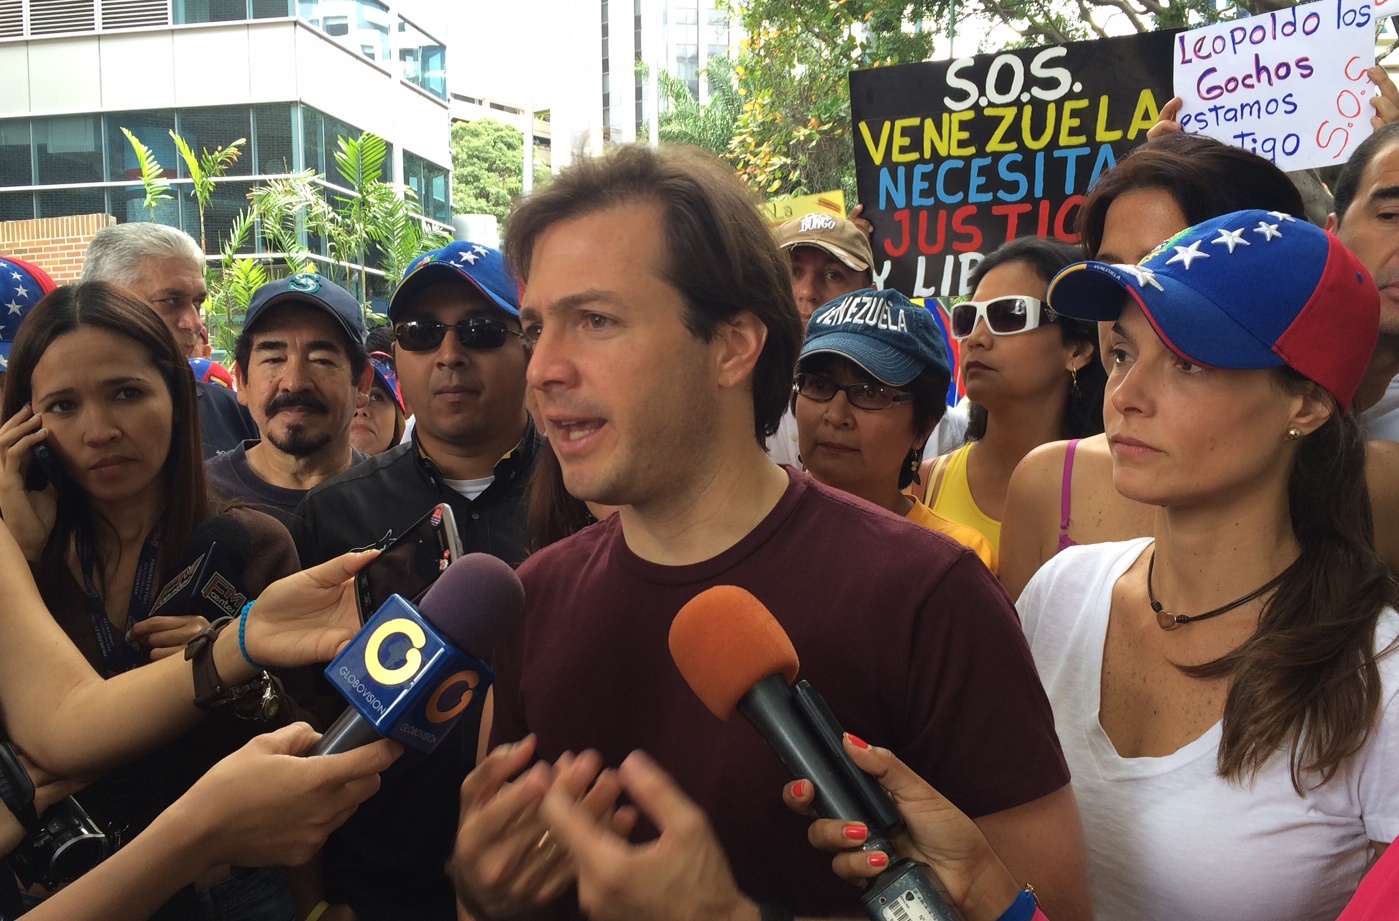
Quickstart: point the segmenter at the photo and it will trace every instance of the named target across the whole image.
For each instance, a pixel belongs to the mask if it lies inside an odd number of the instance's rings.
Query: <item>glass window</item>
[[[257,19],[286,17],[293,15],[292,4],[291,0],[251,0],[251,18]]]
[[[31,125],[28,119],[0,120],[0,187],[29,185],[33,183],[33,158],[31,148]]]
[[[249,205],[247,195],[255,183],[242,181],[217,183],[212,197],[205,211],[204,220],[207,234],[206,253],[218,253],[223,240],[236,217]],[[192,214],[194,226],[185,228],[195,239],[199,238],[198,216],[197,208],[190,204],[185,209],[185,223],[189,223]],[[251,238],[244,250],[251,251]]]
[[[343,45],[372,60],[384,61],[389,59],[389,26],[391,15],[385,5],[374,0],[297,0],[296,15]]]
[[[137,155],[120,128],[127,128],[149,149],[163,168],[166,178],[174,179],[181,160],[169,132],[175,127],[174,111],[169,110],[112,113],[107,116],[108,173],[111,181],[130,180],[140,182],[140,165]]]
[[[43,218],[108,213],[106,197],[102,188],[67,188],[35,192],[36,204],[36,217]]]
[[[399,38],[399,56],[402,78],[443,100],[447,98],[445,71],[445,49],[442,44],[408,21],[400,19],[398,24]]]
[[[96,115],[34,119],[34,145],[37,163],[37,182],[45,184],[104,182],[104,159],[101,141],[101,118]],[[64,214],[92,213],[80,211],[68,211]],[[167,144],[173,147],[167,136]]]
[[[279,174],[295,171],[295,153],[293,139],[293,108],[286,104],[259,105],[253,108],[255,152],[249,158],[255,157],[254,172],[261,174]]]
[[[676,75],[678,79],[684,81],[693,96],[698,97],[698,72],[699,68],[698,55],[698,46],[694,44],[676,44],[675,49]]]
[[[319,174],[324,174],[328,161],[324,137],[324,116],[320,111],[308,106],[301,107],[303,130],[303,157],[302,168],[310,169]]]
[[[0,192],[0,221],[23,220],[29,220],[35,218],[34,194],[30,192]]]
[[[251,138],[249,109],[245,107],[218,107],[183,110],[177,113],[177,131],[189,146],[196,157],[201,157],[205,149],[212,153],[217,147],[226,147],[240,137],[246,141]],[[252,174],[252,163],[246,143],[241,149],[238,158],[224,174],[231,176],[244,176]],[[182,158],[177,158],[179,175],[185,179],[188,173]]]
[[[174,0],[173,6],[174,22],[178,24],[230,21],[242,20],[248,18],[247,0]]]

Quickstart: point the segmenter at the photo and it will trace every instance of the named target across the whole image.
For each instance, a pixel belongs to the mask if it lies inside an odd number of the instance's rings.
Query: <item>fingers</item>
[[[325,587],[332,587],[343,583],[358,572],[378,555],[380,551],[375,549],[347,553],[305,570],[303,574],[310,577],[317,583]]]
[[[815,794],[814,786],[809,780],[801,779],[787,784],[783,790],[783,799],[785,804],[796,813],[807,816],[814,816],[815,812],[812,806]]]
[[[669,827],[703,818],[697,806],[684,794],[671,776],[642,751],[637,750],[629,754],[620,767],[618,775],[624,787],[641,812],[651,819],[662,834]]]
[[[1183,107],[1183,99],[1177,96],[1172,98],[1161,110],[1157,121],[1148,131],[1147,138],[1153,140],[1173,133],[1177,133],[1183,130],[1178,120],[1179,115]]]
[[[149,618],[134,625],[129,634],[130,639],[140,642],[145,642],[151,649],[152,658],[160,657],[183,649],[188,642],[202,630],[209,626],[208,622],[203,616],[157,616]]]
[[[882,787],[893,796],[896,802],[904,802],[915,799],[944,802],[944,798],[915,772],[900,760],[888,749],[869,745],[851,734],[845,732],[843,741],[845,750],[859,768],[879,781]]]
[[[380,739],[368,745],[344,752],[321,756],[315,759],[324,772],[324,783],[331,787],[340,786],[355,787],[364,792],[354,801],[361,802],[378,789],[379,775],[395,762],[404,750],[401,744],[385,739]]]
[[[1379,91],[1370,101],[1377,113],[1371,119],[1372,126],[1377,129],[1385,125],[1399,121],[1399,89],[1382,66],[1377,65],[1366,70],[1371,81]]]
[[[530,763],[535,751],[535,737],[530,735],[519,741],[496,746],[466,777],[461,788],[461,803],[464,810],[483,804],[499,793],[504,784]]]

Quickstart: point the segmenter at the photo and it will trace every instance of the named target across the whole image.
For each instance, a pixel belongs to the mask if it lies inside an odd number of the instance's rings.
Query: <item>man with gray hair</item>
[[[208,294],[204,279],[204,254],[195,240],[179,229],[156,223],[134,222],[105,227],[95,235],[86,252],[81,282],[101,281],[120,285],[148,302],[169,328],[183,354],[192,358],[200,341],[201,308]],[[206,459],[236,448],[243,440],[258,438],[257,428],[249,412],[240,405],[232,392],[219,384],[198,381],[197,386],[202,442]]]

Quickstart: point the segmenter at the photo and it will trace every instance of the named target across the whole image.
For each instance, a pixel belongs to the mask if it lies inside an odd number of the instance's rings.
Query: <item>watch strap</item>
[[[234,621],[233,617],[226,616],[217,619],[194,636],[186,645],[185,658],[192,661],[192,667],[196,706],[205,711],[230,710],[240,718],[261,721],[273,718],[280,709],[281,682],[264,671],[245,684],[228,686],[218,673],[213,653],[214,643],[221,631]]]

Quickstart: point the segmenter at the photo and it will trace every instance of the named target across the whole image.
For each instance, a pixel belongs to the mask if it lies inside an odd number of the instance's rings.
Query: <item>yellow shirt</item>
[[[990,547],[994,563],[988,564],[994,573],[997,569],[1001,523],[984,514],[976,504],[971,494],[967,477],[967,459],[972,445],[968,444],[951,453],[938,458],[928,478],[924,497],[924,501],[934,513],[945,519],[973,528],[984,536]]]
[[[974,528],[943,517],[918,500],[914,500],[914,505],[906,515],[907,519],[924,527],[943,534],[974,551],[994,575],[997,562],[995,550],[985,536]]]

